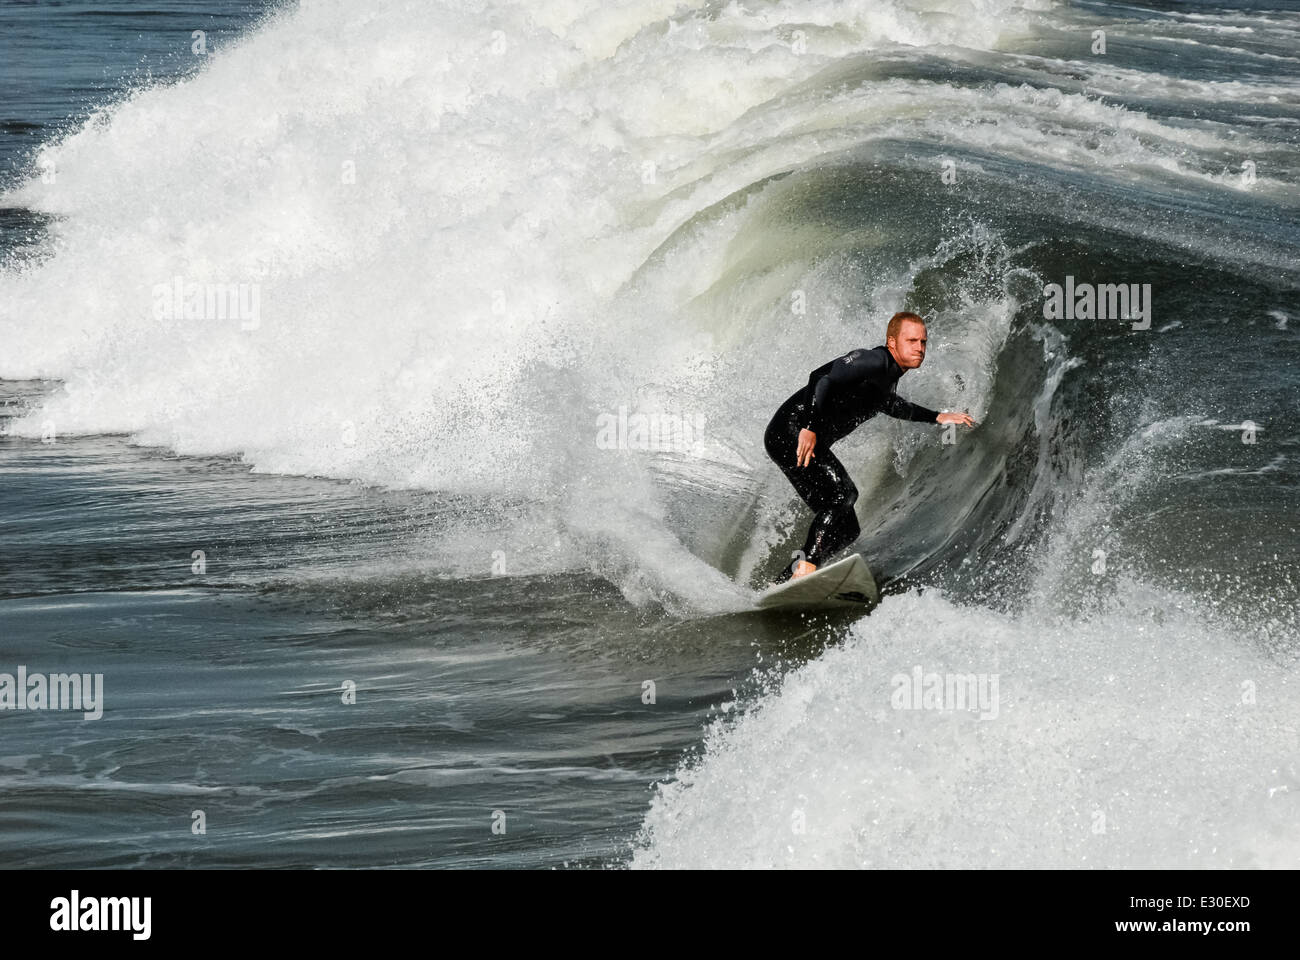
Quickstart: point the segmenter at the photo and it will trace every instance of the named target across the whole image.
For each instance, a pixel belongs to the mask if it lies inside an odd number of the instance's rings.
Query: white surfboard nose
[[[879,593],[870,569],[861,555],[855,553],[845,558],[818,569],[810,574],[795,578],[766,590],[758,597],[757,606],[762,609],[787,608],[861,607],[868,608],[878,603]]]

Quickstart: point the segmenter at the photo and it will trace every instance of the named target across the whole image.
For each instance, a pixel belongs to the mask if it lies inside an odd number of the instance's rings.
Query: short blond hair
[[[887,323],[886,340],[892,339],[898,336],[902,326],[905,321],[910,321],[919,323],[924,326],[925,322],[922,317],[915,313],[906,311],[901,311],[894,314]]]

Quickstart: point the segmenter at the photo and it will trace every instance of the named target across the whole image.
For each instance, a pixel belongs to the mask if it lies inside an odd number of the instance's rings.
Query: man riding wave
[[[799,559],[777,578],[776,583],[811,573],[826,560],[854,542],[860,534],[854,508],[858,492],[839,459],[829,450],[832,445],[881,411],[894,418],[918,422],[975,426],[974,421],[966,413],[941,413],[904,400],[894,393],[897,382],[907,370],[921,367],[927,344],[925,321],[916,313],[898,312],[888,321],[885,344],[869,349],[856,349],[811,372],[807,383],[780,406],[765,430],[764,448],[815,514]]]

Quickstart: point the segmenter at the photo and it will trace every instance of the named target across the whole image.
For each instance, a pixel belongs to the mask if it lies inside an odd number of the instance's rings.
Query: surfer
[[[894,393],[898,379],[907,371],[921,366],[926,352],[926,325],[916,313],[898,312],[887,323],[885,344],[869,350],[856,349],[813,370],[806,385],[781,404],[764,432],[765,449],[815,514],[800,556],[773,582],[778,583],[811,573],[827,559],[854,542],[860,533],[854,507],[858,492],[839,459],[828,448],[881,411],[894,418],[926,423],[976,425],[967,413],[941,413],[904,400]]]

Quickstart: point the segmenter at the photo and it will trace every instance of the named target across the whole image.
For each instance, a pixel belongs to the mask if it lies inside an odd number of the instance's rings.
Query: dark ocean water
[[[151,8],[129,3],[3,3],[0,24],[0,672],[103,674],[103,713],[0,710],[0,864],[7,866],[1204,866],[1300,866],[1300,702],[1294,694],[1300,637],[1300,433],[1293,423],[1300,382],[1300,9],[1293,4],[969,3],[957,0],[785,4],[317,3],[271,7],[195,1]],[[802,541],[808,516],[760,445],[770,413],[827,358],[882,341],[884,319],[905,306],[928,317],[931,353],[898,392],[930,407],[970,411],[980,426],[966,434],[877,419],[835,447],[858,483],[863,552],[887,594],[870,616],[774,616],[753,610],[754,595]],[[997,713],[897,708],[890,693],[914,670],[999,678]],[[1068,282],[1149,288],[1149,318],[1048,316],[1043,289]],[[695,443],[609,449],[597,427],[621,411],[701,422]],[[243,314],[167,312],[176,288],[234,289]]]

